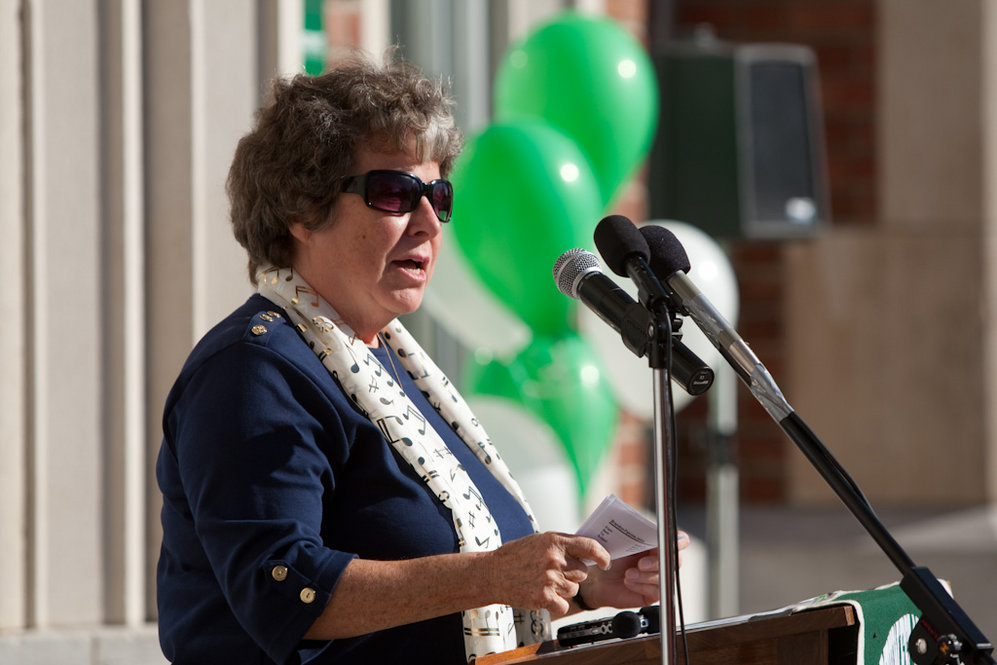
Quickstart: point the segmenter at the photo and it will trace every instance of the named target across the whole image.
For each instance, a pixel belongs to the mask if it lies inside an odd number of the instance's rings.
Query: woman
[[[595,539],[537,531],[517,485],[460,396],[395,319],[418,308],[441,248],[441,224],[450,220],[454,194],[447,178],[462,143],[443,90],[403,61],[377,66],[358,55],[325,75],[278,82],[254,129],[238,145],[228,182],[235,236],[248,252],[250,275],[259,292],[207,334],[193,350],[167,400],[157,475],[163,494],[164,537],[158,573],[160,639],[166,656],[175,663],[465,663],[476,655],[546,638],[548,614],[558,617],[588,606],[639,606],[658,599],[657,554],[615,561]]]

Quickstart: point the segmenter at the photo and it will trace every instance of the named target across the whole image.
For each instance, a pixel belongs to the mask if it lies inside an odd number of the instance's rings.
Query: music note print
[[[299,284],[295,286],[295,295],[291,301],[296,305],[299,301],[299,297],[302,293],[304,294],[313,296],[312,302],[307,303],[314,307],[319,307],[319,295],[314,289],[309,286]]]
[[[409,404],[406,411],[402,416],[407,420],[413,419],[420,424],[417,429],[420,435],[425,435],[427,428],[427,420],[413,405]]]

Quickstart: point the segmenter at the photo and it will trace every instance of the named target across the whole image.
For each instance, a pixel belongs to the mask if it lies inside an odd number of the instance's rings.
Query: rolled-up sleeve
[[[355,555],[326,547],[322,540],[323,506],[336,492],[335,466],[348,456],[349,438],[328,392],[331,380],[324,385],[261,339],[230,345],[212,354],[188,374],[184,384],[175,387],[164,416],[165,440],[157,470],[164,497],[164,554],[166,573],[207,568],[213,577],[175,574],[175,602],[198,603],[196,590],[181,588],[189,582],[217,585],[202,592],[221,596],[242,629],[277,663],[291,662],[302,637],[328,604],[338,580]]]

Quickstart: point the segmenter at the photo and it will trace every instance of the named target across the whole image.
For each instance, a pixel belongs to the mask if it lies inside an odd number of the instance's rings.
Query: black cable
[[[666,450],[669,477],[668,482],[670,491],[668,499],[673,510],[677,507],[678,486],[677,462],[677,451],[676,421],[672,389],[668,385],[667,400],[668,417],[673,425],[667,429],[669,441]],[[676,528],[669,534],[672,539],[672,546],[676,559],[672,562],[671,571],[674,579],[675,591],[675,599],[662,599],[661,602],[676,602],[678,611],[678,628],[683,647],[683,656],[685,664],[689,665],[690,661],[683,605],[681,583],[678,562],[678,533]],[[666,347],[666,364],[667,368],[666,377],[667,381],[671,381],[672,363],[672,332],[670,326]],[[670,322],[670,317],[665,319]],[[659,516],[660,520],[665,516]]]

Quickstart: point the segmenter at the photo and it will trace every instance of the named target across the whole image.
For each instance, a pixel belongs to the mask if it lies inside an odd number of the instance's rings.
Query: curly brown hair
[[[240,140],[231,165],[226,186],[231,206],[230,217],[236,239],[249,252],[249,280],[255,285],[257,270],[267,266],[287,267],[292,264],[294,244],[288,227],[297,220],[314,230],[326,224],[332,207],[355,164],[358,147],[371,146],[405,151],[413,137],[418,160],[439,162],[442,177],[448,176],[462,147],[462,136],[452,114],[453,101],[441,80],[429,80],[415,65],[386,55],[384,64],[378,65],[359,51],[343,59],[331,70],[319,76],[298,75],[274,81],[270,102],[257,111],[255,128]]]

